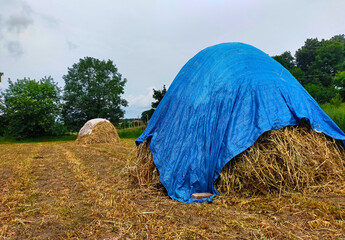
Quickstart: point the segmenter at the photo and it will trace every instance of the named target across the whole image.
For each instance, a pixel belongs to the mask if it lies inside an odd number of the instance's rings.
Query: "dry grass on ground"
[[[112,146],[104,144],[92,145],[78,145],[73,142],[57,143],[7,144],[0,145],[0,239],[150,239],[154,238],[169,239],[341,239],[345,234],[345,192],[304,195],[295,193],[279,195],[271,195],[251,197],[243,197],[236,195],[219,197],[211,204],[183,204],[170,199],[162,191],[151,188],[141,188],[131,182],[125,167],[127,159],[135,157],[136,151],[134,139],[120,141],[118,145]]]

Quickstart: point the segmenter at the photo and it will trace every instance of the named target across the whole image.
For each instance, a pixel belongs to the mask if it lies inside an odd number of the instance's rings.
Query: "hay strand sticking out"
[[[79,144],[92,144],[103,143],[114,144],[119,143],[120,139],[117,132],[115,127],[111,123],[107,121],[97,123],[92,129],[92,132],[89,134],[87,134],[80,136],[76,139],[76,143]]]
[[[336,187],[342,188],[345,182],[345,152],[342,143],[329,137],[322,133],[318,133],[312,129],[305,123],[298,126],[288,126],[278,130],[269,131],[261,135],[257,141],[248,149],[231,160],[223,169],[219,177],[215,183],[215,187],[223,194],[240,193],[247,194],[265,194],[273,192],[283,193],[288,191],[307,192],[331,191]],[[133,166],[130,171],[134,181],[141,186],[157,186],[159,183],[159,174],[153,162],[151,152],[149,146],[150,141],[147,140],[139,145],[137,157]]]

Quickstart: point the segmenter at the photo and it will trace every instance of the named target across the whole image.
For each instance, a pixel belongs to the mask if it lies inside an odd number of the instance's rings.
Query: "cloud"
[[[135,95],[128,95],[123,97],[128,101],[129,105],[129,107],[145,107],[150,108],[151,104],[151,103],[153,100],[152,95],[153,97],[153,88],[155,87],[151,87],[147,88],[147,93],[133,96]]]
[[[6,43],[6,48],[11,55],[15,57],[19,57],[24,53],[23,48],[20,42],[16,41],[10,41]]]
[[[69,50],[73,50],[77,48],[78,46],[72,42],[68,40],[66,40],[67,45]]]
[[[146,88],[146,94],[132,95],[124,95],[124,98],[128,101],[129,105],[128,107],[124,108],[125,112],[125,117],[128,118],[135,118],[140,117],[140,116],[142,112],[150,109],[151,108],[151,104],[153,100],[152,96],[153,94],[153,88],[156,88],[154,87],[148,87],[150,88]]]
[[[13,13],[15,14],[10,15],[8,19],[5,23],[6,26],[8,31],[12,32],[16,32],[18,34],[22,32],[28,28],[29,26],[33,24],[32,11],[30,7],[26,4],[23,3],[21,12]]]

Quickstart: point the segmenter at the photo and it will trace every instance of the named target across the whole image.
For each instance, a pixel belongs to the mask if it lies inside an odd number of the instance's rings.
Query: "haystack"
[[[87,121],[80,130],[78,134],[78,138],[76,139],[76,143],[79,144],[89,144],[106,143],[113,144],[118,143],[120,139],[116,130],[112,123],[105,119],[99,118],[98,118]]]
[[[307,123],[303,123],[297,126],[289,126],[276,130],[269,131],[260,136],[258,140],[249,148],[228,162],[221,172],[219,177],[215,183],[215,188],[222,194],[229,194],[238,193],[247,195],[258,194],[293,192],[324,192],[333,191],[337,188],[343,188],[345,181],[345,151],[342,142],[329,137],[324,134],[314,131]],[[149,144],[150,142],[148,139],[138,146],[137,158],[130,171],[133,181],[141,186],[150,187],[161,187],[158,171],[153,161],[152,155]]]
[[[322,134],[315,134],[310,128],[336,139],[345,141],[345,134],[323,111],[316,102],[290,72],[268,55],[253,46],[241,43],[225,43],[209,47],[199,52],[185,64],[175,78],[150,120],[143,134],[135,141],[138,146],[149,140],[154,161],[160,175],[160,180],[171,198],[184,202],[195,202],[210,201],[210,198],[196,199],[191,196],[196,193],[218,193],[214,185],[225,165],[229,162],[229,172],[238,172],[235,178],[226,176],[221,181],[230,183],[217,185],[222,192],[229,192],[231,188],[239,191],[251,187],[253,192],[263,192],[293,190],[301,191],[311,186],[323,189],[330,181],[340,181],[344,173],[342,162],[337,158],[336,145],[331,145]],[[311,126],[286,127],[300,125],[304,120]],[[143,174],[143,178],[151,175]],[[274,129],[282,129],[277,131],[270,131]],[[257,140],[261,144],[254,144]],[[261,184],[256,183],[260,180]]]

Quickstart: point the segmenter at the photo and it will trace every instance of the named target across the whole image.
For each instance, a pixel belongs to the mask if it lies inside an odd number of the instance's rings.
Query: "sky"
[[[225,42],[241,42],[253,45],[271,56],[278,55],[288,50],[293,54],[302,46],[307,38],[327,39],[338,34],[345,34],[345,0],[206,0],[72,0],[0,0],[0,72],[4,72],[0,86],[0,91],[8,88],[8,78],[14,81],[25,77],[38,80],[46,76],[51,76],[60,87],[64,86],[63,75],[67,74],[68,68],[86,56],[113,61],[118,70],[127,81],[123,98],[129,101],[129,106],[124,109],[126,118],[140,117],[142,111],[150,109],[152,100],[153,88],[161,90],[164,84],[168,87],[184,64],[197,53],[206,47]]]

